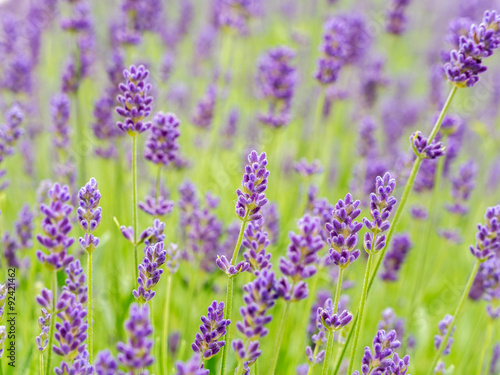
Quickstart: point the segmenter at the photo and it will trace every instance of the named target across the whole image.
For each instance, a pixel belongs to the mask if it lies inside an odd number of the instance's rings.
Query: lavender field
[[[500,43],[500,2],[496,0],[106,0],[0,0],[0,374],[109,375],[113,374],[200,375],[285,374],[310,375],[500,375]]]

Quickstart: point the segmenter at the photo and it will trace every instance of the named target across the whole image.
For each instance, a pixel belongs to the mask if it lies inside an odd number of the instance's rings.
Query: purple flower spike
[[[326,223],[325,227],[329,234],[328,242],[331,247],[329,251],[330,258],[338,267],[346,268],[359,257],[360,251],[356,249],[358,238],[358,232],[362,229],[363,224],[354,220],[362,213],[359,208],[360,202],[359,200],[354,201],[352,195],[348,193],[343,201],[341,198],[337,203],[332,213],[332,221]]]
[[[200,325],[200,329],[201,333],[196,333],[195,340],[191,347],[195,353],[199,353],[204,361],[209,359],[216,355],[225,344],[225,341],[219,339],[226,334],[227,327],[230,325],[230,320],[224,319],[224,303],[222,302],[213,301],[211,305],[208,308],[207,316],[201,316],[202,325]]]
[[[386,15],[386,30],[390,33],[396,35],[402,35],[406,29],[407,25],[407,21],[406,17],[404,13],[406,9],[410,2],[410,0],[392,0],[391,6]]]
[[[178,156],[178,148],[179,150],[178,140],[180,133],[179,129],[180,122],[174,113],[167,113],[159,112],[154,116],[152,127],[145,145],[144,155],[145,159],[157,164],[168,165],[172,163]]]
[[[245,174],[243,175],[242,188],[236,191],[237,195],[236,212],[240,219],[246,221],[252,221],[260,219],[262,215],[260,211],[267,201],[264,191],[267,189],[267,182],[270,172],[266,169],[267,163],[267,157],[265,152],[258,155],[256,151],[252,151],[248,156],[248,163],[245,168]]]
[[[281,257],[279,267],[282,273],[296,281],[306,279],[313,276],[317,271],[315,266],[318,262],[318,252],[324,247],[324,242],[319,234],[321,226],[321,222],[319,218],[306,215],[298,221],[299,235],[292,232],[289,235],[291,244],[288,246],[287,257]]]
[[[326,300],[324,307],[319,307],[317,311],[317,321],[318,325],[322,325],[326,330],[331,331],[336,331],[344,327],[349,324],[352,319],[352,315],[346,310],[339,314],[333,312],[333,303],[331,298]]]
[[[159,195],[157,200],[154,197],[148,196],[145,197],[145,202],[139,202],[138,204],[139,208],[149,215],[157,217],[161,217],[167,215],[172,212],[174,206],[174,202],[163,197],[163,196]]]
[[[153,245],[146,247],[144,251],[145,255],[142,262],[138,267],[139,271],[139,276],[137,280],[139,284],[137,290],[133,290],[134,297],[142,304],[143,304],[149,301],[154,297],[155,293],[152,289],[154,288],[159,281],[164,269],[159,268],[166,262],[167,251],[164,248],[163,242],[160,242]]]
[[[216,86],[210,85],[207,90],[205,94],[200,100],[197,105],[191,119],[194,125],[198,127],[203,129],[207,129],[211,126],[214,114],[217,93]]]
[[[39,336],[37,336],[36,340],[37,346],[39,351],[43,353],[46,349],[48,345],[49,337],[49,330],[50,326],[51,314],[50,315],[44,307],[41,310],[42,315],[39,317],[38,321],[41,332]]]
[[[200,368],[200,355],[197,353],[195,353],[190,360],[184,363],[180,361],[175,362],[176,371],[175,375],[209,375],[210,371],[208,369],[204,369],[202,364]]]
[[[444,155],[445,153],[445,147],[442,142],[437,142],[433,141],[432,143],[428,144],[428,139],[424,138],[421,132],[417,131],[418,132],[414,132],[410,138],[411,143],[416,156],[420,158],[435,159]]]
[[[115,375],[118,369],[118,365],[115,359],[109,350],[105,350],[98,353],[96,357],[95,364],[95,370],[97,375]]]
[[[407,255],[412,245],[410,238],[408,234],[402,234],[394,236],[392,243],[392,247],[390,251],[388,251],[383,261],[384,269],[380,276],[382,280],[387,281],[393,282],[398,280],[398,274],[401,267],[404,262]]]
[[[143,242],[148,246],[157,244],[164,241],[166,237],[164,233],[165,227],[164,223],[158,219],[154,219],[152,226],[143,231],[139,237],[139,244]]]
[[[34,218],[34,214],[31,210],[29,204],[25,204],[18,214],[18,219],[15,224],[15,231],[17,236],[19,240],[19,245],[24,249],[28,249],[32,247],[33,243],[32,241],[33,237],[34,224],[33,222]]]
[[[449,212],[460,215],[464,215],[468,213],[468,208],[466,204],[475,186],[475,182],[477,173],[477,168],[475,163],[471,160],[460,166],[459,171],[457,176],[451,179],[452,183],[452,190],[453,204],[448,205],[447,208]]]
[[[216,263],[219,269],[225,273],[229,277],[234,277],[239,274],[239,273],[244,272],[250,269],[250,263],[246,261],[242,261],[233,266],[230,261],[225,257],[227,256],[222,255],[221,257],[217,257]]]
[[[268,238],[268,234],[264,229],[264,221],[263,218],[249,223],[244,232],[244,238],[241,245],[247,249],[243,254],[244,259],[249,263],[249,271],[252,271],[256,276],[259,271],[266,269],[270,269],[272,265],[270,264],[271,254],[266,252],[266,249],[270,242]]]
[[[131,305],[129,312],[129,318],[124,325],[127,336],[127,341],[117,343],[117,349],[119,353],[117,357],[121,365],[127,368],[130,373],[136,373],[142,371],[154,363],[154,358],[151,353],[153,345],[153,341],[150,337],[153,331],[151,323],[149,319],[149,307],[146,305],[139,305],[135,303]]]
[[[36,252],[37,258],[47,267],[52,270],[58,270],[70,263],[73,258],[67,254],[68,248],[74,243],[74,239],[68,236],[72,227],[69,217],[73,209],[67,202],[70,200],[69,190],[67,186],[62,186],[57,183],[49,190],[48,194],[50,201],[49,205],[42,204],[40,208],[41,212],[45,216],[41,223],[43,234],[37,235],[37,241],[48,250],[48,254],[40,250]]]
[[[451,325],[453,320],[453,316],[448,314],[439,322],[438,327],[440,333],[434,336],[434,346],[437,351],[443,343],[443,341]],[[443,351],[441,355],[447,355],[450,353],[453,340],[452,336],[457,326],[454,326],[446,344],[446,346]]]
[[[392,196],[396,185],[396,180],[392,179],[390,174],[386,173],[383,178],[378,176],[376,180],[375,193],[370,194],[370,212],[372,221],[369,221],[366,217],[362,220],[365,226],[369,231],[365,234],[364,243],[365,250],[370,254],[372,254],[381,250],[385,247],[385,235],[379,235],[388,230],[390,227],[389,217],[397,201],[395,197]]]
[[[144,122],[144,120],[150,113],[152,109],[151,105],[153,100],[148,94],[151,89],[151,85],[145,81],[149,75],[149,71],[142,65],[138,67],[132,65],[128,70],[124,70],[123,74],[126,81],[120,84],[119,89],[123,93],[116,98],[122,106],[116,107],[116,113],[125,119],[117,124],[118,128],[131,136],[135,136],[148,130],[151,126],[151,122]]]
[[[81,188],[78,194],[79,204],[79,208],[77,209],[78,219],[83,230],[87,232],[93,232],[100,223],[102,209],[98,207],[101,195],[97,187],[97,181],[92,177],[85,186]]]
[[[302,175],[304,177],[308,177],[323,172],[323,168],[319,160],[315,160],[310,163],[304,158],[302,158],[302,159],[295,163],[294,164],[294,170],[298,173]]]
[[[481,262],[483,262],[490,258],[492,258],[499,252],[500,246],[500,205],[487,208],[484,218],[485,218],[485,224],[477,224],[478,231],[476,235],[476,246],[470,246],[470,250],[473,256]]]
[[[59,368],[54,369],[56,375],[94,375],[95,368],[89,362],[89,355],[87,350],[83,349],[69,364],[64,361],[61,364]]]
[[[87,297],[86,277],[83,269],[79,260],[77,259],[72,262],[69,265],[65,270],[68,277],[65,281],[66,285],[63,286],[63,290],[68,292],[74,294],[80,304],[84,305],[87,301],[88,295]]]

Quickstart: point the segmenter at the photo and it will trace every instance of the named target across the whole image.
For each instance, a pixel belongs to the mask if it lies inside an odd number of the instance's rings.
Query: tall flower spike
[[[268,238],[268,234],[264,229],[264,221],[262,217],[261,219],[251,222],[244,231],[244,238],[241,245],[247,249],[243,254],[244,259],[249,263],[251,271],[256,275],[260,271],[264,269],[270,269],[272,265],[270,262],[271,254],[266,252],[266,249],[270,242]]]
[[[124,118],[124,122],[118,122],[117,125],[120,130],[132,136],[134,136],[147,130],[151,127],[151,122],[144,122],[145,118],[149,115],[152,109],[151,105],[153,100],[148,94],[151,89],[151,85],[145,81],[149,75],[149,71],[142,65],[138,66],[131,65],[128,70],[124,70],[123,74],[125,79],[125,83],[120,83],[119,88],[122,94],[118,95],[117,100],[122,105],[116,108],[117,114]]]
[[[392,0],[391,7],[387,12],[386,19],[386,30],[390,33],[396,35],[401,35],[406,30],[407,24],[407,19],[404,13],[411,0]]]
[[[137,290],[132,291],[134,296],[141,304],[143,304],[149,301],[155,296],[155,292],[152,290],[159,281],[163,271],[160,267],[165,263],[167,251],[164,248],[164,242],[160,242],[153,245],[146,247],[144,251],[145,255],[141,264],[139,264],[139,276],[137,280],[139,284]]]
[[[346,268],[359,257],[360,251],[356,249],[358,238],[358,232],[362,229],[363,224],[354,220],[362,213],[359,208],[360,202],[359,200],[354,201],[352,195],[348,193],[343,201],[341,198],[337,203],[332,213],[332,217],[331,222],[326,223],[325,227],[329,234],[328,243],[330,244],[329,255],[334,264],[342,268]]]
[[[488,259],[493,257],[499,252],[500,246],[500,205],[487,208],[484,218],[485,218],[485,224],[477,224],[478,231],[476,235],[476,246],[470,246],[470,250],[473,256],[480,261],[483,262]]]
[[[45,308],[41,308],[41,315],[38,320],[39,326],[41,331],[40,335],[36,337],[36,341],[37,345],[39,351],[43,353],[46,349],[48,345],[49,337],[49,333],[51,314],[49,314]]]
[[[200,333],[196,334],[194,342],[191,346],[193,351],[200,354],[203,361],[210,359],[218,353],[222,347],[226,344],[224,340],[220,340],[226,333],[227,328],[230,324],[230,320],[224,319],[224,303],[222,302],[213,301],[209,306],[207,316],[202,316],[201,319],[202,323],[200,326]]]
[[[77,210],[78,218],[81,227],[86,232],[84,237],[79,237],[79,242],[83,249],[91,253],[94,251],[100,240],[91,233],[100,225],[102,208],[98,206],[100,201],[101,195],[97,187],[97,181],[92,177],[85,186],[81,188],[78,194],[79,206]]]
[[[19,212],[18,215],[18,219],[15,224],[15,231],[18,238],[20,246],[24,249],[28,249],[32,247],[33,243],[32,244],[34,225],[33,221],[34,219],[34,214],[31,210],[29,204],[25,204]]]
[[[396,185],[396,180],[392,179],[390,174],[386,173],[383,178],[379,176],[377,177],[376,182],[375,193],[370,194],[370,211],[372,222],[365,217],[363,222],[368,230],[364,238],[364,246],[366,251],[370,254],[380,251],[385,247],[385,235],[379,235],[388,230],[390,227],[389,217],[397,201],[395,197],[392,196]]]
[[[73,258],[67,254],[67,250],[73,244],[74,239],[68,236],[72,227],[69,217],[73,209],[67,202],[71,199],[67,185],[62,186],[57,183],[49,190],[48,194],[50,201],[50,205],[42,204],[40,208],[41,212],[45,215],[41,223],[43,234],[37,235],[37,241],[48,250],[48,254],[40,250],[36,252],[38,260],[44,264],[51,270],[58,270],[70,263]]]
[[[263,206],[267,203],[267,200],[264,193],[267,188],[267,182],[270,172],[266,169],[267,163],[267,157],[265,152],[258,155],[256,151],[252,151],[248,156],[248,163],[245,168],[245,174],[243,175],[242,188],[236,191],[237,196],[236,211],[237,215],[243,220],[250,221],[258,220],[262,217],[261,210]]]
[[[217,94],[216,86],[210,85],[207,90],[204,96],[200,100],[197,105],[191,119],[194,125],[198,127],[203,129],[207,129],[211,126],[214,115],[215,106],[216,102]]]
[[[130,373],[135,374],[140,372],[154,363],[154,358],[151,353],[153,345],[153,341],[150,337],[153,331],[151,323],[149,319],[149,309],[148,305],[139,305],[135,303],[131,305],[129,312],[129,318],[125,323],[125,327],[127,338],[127,342],[118,342],[117,349],[119,353],[117,357],[120,364],[126,368]]]
[[[180,135],[179,127],[180,123],[179,119],[172,113],[168,113],[158,112],[153,118],[153,124],[147,140],[145,144],[144,157],[153,163],[158,164],[168,165],[174,161],[178,156],[178,151],[179,147],[178,143],[178,139]]]

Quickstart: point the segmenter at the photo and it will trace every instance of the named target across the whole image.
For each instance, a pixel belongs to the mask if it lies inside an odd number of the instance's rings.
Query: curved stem
[[[352,345],[348,370],[348,374],[352,373],[356,352],[361,326],[363,319],[363,314],[367,295],[368,291],[368,282],[373,256],[372,254],[369,254],[366,269],[364,278],[363,287],[358,313],[358,318],[355,326],[353,346]]]
[[[481,375],[483,373],[482,371],[486,354],[487,351],[491,342],[491,340],[493,333],[494,323],[493,321],[490,317],[488,320],[488,324],[486,336],[479,360],[478,365],[477,375]]]
[[[465,288],[458,304],[453,315],[453,318],[450,324],[442,343],[437,351],[429,368],[428,375],[432,375],[438,361],[441,356],[444,349],[447,345],[448,340],[453,330],[452,327],[454,326],[457,319],[460,313],[464,303],[468,295],[479,268],[480,262],[476,260],[472,271],[469,277]]]
[[[48,354],[46,369],[46,374],[50,374],[51,357],[52,351],[52,344],[54,333],[55,322],[56,316],[56,311],[57,289],[57,273],[54,269],[52,272],[52,306],[50,326],[49,331]]]
[[[274,349],[274,354],[271,366],[271,371],[268,373],[272,374],[275,374],[281,346],[282,342],[288,314],[290,305],[290,302],[286,302],[286,305],[284,313],[281,322],[278,333],[278,340]]]
[[[93,362],[93,326],[94,322],[93,317],[93,284],[92,261],[92,254],[89,250],[88,255],[88,298],[87,302],[88,326],[88,343],[89,359],[89,363],[92,364]]]
[[[166,300],[164,310],[163,330],[162,335],[162,340],[160,344],[161,348],[161,359],[160,357],[161,365],[161,374],[168,374],[169,370],[168,365],[168,327],[169,321],[170,307],[172,280],[172,274],[169,274],[167,280]]]
[[[322,375],[326,375],[328,372],[331,360],[333,356],[334,333],[333,331],[329,331],[327,343],[327,347],[322,369]],[[338,305],[340,297],[343,277],[344,269],[345,268],[339,267],[338,279],[333,310],[333,313],[336,314],[338,309]]]
[[[134,263],[135,269],[134,271],[136,280],[138,277],[138,271],[137,248],[138,225],[137,210],[137,160],[136,149],[137,137],[135,134],[132,138],[132,171],[133,177],[132,175],[133,181],[133,215],[134,237]]]
[[[233,288],[234,284],[233,277],[228,277],[227,288],[226,303],[225,310],[225,319],[232,320],[232,310],[233,292]],[[242,221],[238,238],[237,242],[234,249],[231,261],[231,265],[235,264],[237,259],[243,238],[244,233],[248,219],[249,214],[248,209]],[[220,375],[225,375],[226,366],[227,362],[228,348],[230,345],[230,330],[228,327],[225,337],[226,345],[223,346],[221,366],[221,370]]]

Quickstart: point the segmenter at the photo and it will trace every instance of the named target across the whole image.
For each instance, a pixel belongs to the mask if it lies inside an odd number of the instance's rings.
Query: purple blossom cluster
[[[403,234],[395,235],[392,242],[392,246],[385,256],[383,261],[384,269],[380,275],[381,279],[385,281],[394,282],[398,280],[399,272],[408,254],[408,253],[412,246],[409,235],[405,233]]]
[[[205,129],[210,128],[213,120],[214,114],[217,95],[217,89],[215,85],[210,85],[204,95],[197,104],[197,105],[191,119],[194,125],[200,128]]]
[[[142,263],[138,265],[139,275],[137,280],[138,284],[137,290],[133,290],[134,297],[142,304],[149,302],[155,295],[155,291],[152,290],[158,283],[164,270],[160,268],[166,261],[167,252],[164,248],[164,242],[158,242],[158,243],[148,246],[144,250],[144,257]]]
[[[244,259],[249,265],[249,270],[256,275],[261,271],[267,269],[267,270],[271,269],[272,265],[270,261],[272,255],[266,250],[270,243],[268,236],[268,232],[265,231],[263,218],[249,223],[244,232],[244,237],[241,245],[247,250],[243,254]]]
[[[178,140],[180,133],[179,129],[180,122],[174,113],[168,113],[158,112],[154,117],[152,126],[145,145],[144,155],[145,159],[150,161],[155,164],[170,165],[178,156],[178,148],[179,150]]]
[[[23,125],[25,114],[18,105],[14,104],[5,114],[6,123],[0,126],[0,166],[6,157],[12,156],[14,153],[14,148],[21,136],[23,135],[24,131],[21,126]],[[0,191],[5,190],[8,185],[8,181],[6,180],[2,182],[0,180]],[[0,168],[0,179],[4,177],[6,173],[6,170]]]
[[[437,351],[440,348],[447,334],[449,329],[452,329],[451,333],[446,343],[446,347],[442,350],[442,355],[447,356],[451,351],[451,346],[453,342],[453,338],[452,336],[457,326],[450,327],[453,322],[453,316],[448,314],[438,323],[439,334],[434,336],[434,346]],[[445,374],[446,370],[444,362],[441,359],[434,370],[434,373],[441,374]]]
[[[101,215],[102,211],[101,207],[98,207],[101,196],[96,179],[95,178],[91,178],[88,183],[79,190],[78,194],[79,206],[77,210],[78,219],[81,227],[85,232],[84,237],[79,237],[79,243],[84,250],[92,254],[99,242],[99,238],[95,237],[92,233],[99,225],[101,221]]]
[[[396,35],[400,35],[406,30],[407,24],[407,19],[405,13],[406,8],[410,5],[410,0],[392,0],[390,9],[387,11],[386,18],[386,30],[390,33]]]
[[[410,139],[414,151],[416,156],[420,158],[433,159],[443,156],[445,152],[445,148],[442,142],[433,141],[429,143],[427,138],[424,137],[421,132],[417,131],[418,132],[413,133]]]
[[[481,262],[494,257],[498,257],[500,246],[500,206],[488,207],[484,216],[485,224],[477,224],[478,230],[476,236],[476,244],[469,247],[470,251],[475,258]]]
[[[477,173],[477,168],[475,163],[471,160],[461,165],[457,175],[451,179],[452,185],[452,195],[453,203],[447,206],[449,212],[460,215],[464,215],[468,213],[468,208],[466,204],[475,186],[475,182]]]

